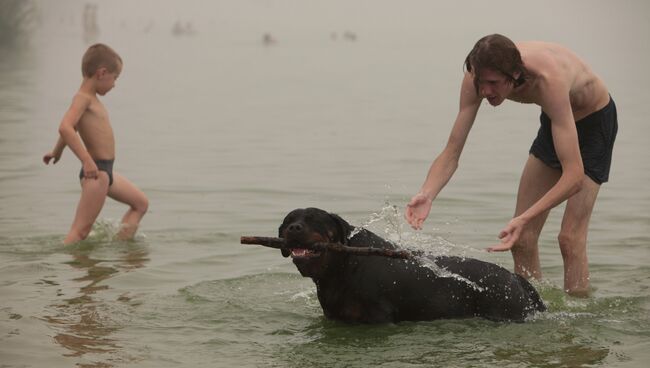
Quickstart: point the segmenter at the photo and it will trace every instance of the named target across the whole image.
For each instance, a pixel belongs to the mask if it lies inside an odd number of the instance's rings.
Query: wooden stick
[[[289,247],[283,238],[248,236],[242,236],[240,240],[241,244],[255,244],[277,249],[289,249],[296,248],[320,251],[329,251],[349,253],[360,256],[382,256],[391,258],[410,259],[415,255],[413,253],[405,250],[399,250],[364,247],[352,247],[337,243],[333,243],[319,242],[311,244],[306,244],[294,247]]]

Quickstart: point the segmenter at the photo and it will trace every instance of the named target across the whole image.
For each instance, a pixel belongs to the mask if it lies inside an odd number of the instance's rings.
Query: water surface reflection
[[[56,333],[53,340],[67,350],[62,355],[70,357],[81,357],[88,354],[87,358],[92,362],[81,365],[85,367],[109,367],[121,359],[119,354],[121,347],[117,340],[110,336],[125,326],[113,313],[117,302],[130,302],[130,297],[126,294],[115,297],[106,281],[117,275],[144,267],[149,260],[147,246],[137,242],[104,242],[96,243],[92,240],[73,246],[69,251],[72,259],[66,263],[76,271],[80,271],[81,275],[70,280],[75,288],[67,288],[67,285],[61,285],[60,293],[64,298],[51,306],[52,313],[44,319]],[[64,297],[68,293],[75,293],[70,297]]]

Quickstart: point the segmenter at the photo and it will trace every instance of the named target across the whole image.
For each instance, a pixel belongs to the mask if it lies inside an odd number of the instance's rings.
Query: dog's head
[[[336,214],[332,214],[318,208],[294,209],[287,215],[279,229],[279,237],[284,238],[291,251],[282,249],[282,255],[286,257],[291,256],[300,273],[305,277],[319,278],[328,270],[331,260],[336,256],[329,252],[313,251],[301,248],[300,245],[307,245],[319,242],[326,242],[346,244],[348,237],[353,227]]]

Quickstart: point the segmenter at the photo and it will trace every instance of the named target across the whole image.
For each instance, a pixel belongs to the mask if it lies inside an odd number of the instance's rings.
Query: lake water
[[[650,91],[650,4],[644,1],[453,2],[407,1],[261,1],[173,2],[151,1],[100,2],[97,9],[98,32],[82,31],[84,1],[37,2],[42,17],[30,43],[0,50],[0,367],[432,367],[645,367],[650,357],[650,149],[647,144]],[[318,206],[407,246],[482,259],[513,269],[510,255],[483,252],[512,215],[519,176],[538,125],[538,107],[508,103],[497,109],[483,105],[454,178],[440,195],[422,232],[412,232],[403,219],[403,206],[419,188],[433,157],[442,149],[456,114],[463,59],[479,37],[498,31],[516,40],[539,39],[563,43],[585,58],[605,80],[618,106],[620,126],[610,180],[601,190],[592,220],[588,246],[593,295],[586,299],[569,298],[562,291],[562,262],[556,238],[562,210],[553,210],[539,244],[545,281],[536,284],[550,310],[524,324],[496,323],[478,319],[358,326],[327,321],[322,315],[312,281],[301,277],[291,262],[268,248],[239,245],[241,235],[275,236],[285,214],[297,207]],[[80,83],[80,58],[86,47],[96,41],[108,43],[121,54],[125,66],[115,89],[102,99],[109,111],[117,142],[116,168],[146,192],[151,204],[135,242],[113,240],[124,206],[108,201],[90,238],[74,246],[62,247],[79,196],[78,159],[67,149],[58,165],[45,167],[40,159],[56,142],[58,125]],[[261,43],[266,32],[276,41],[271,46]],[[188,32],[172,32],[176,21]]]

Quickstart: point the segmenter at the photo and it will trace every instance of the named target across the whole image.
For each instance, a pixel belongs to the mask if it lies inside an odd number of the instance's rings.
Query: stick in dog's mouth
[[[250,236],[243,236],[239,239],[241,244],[251,244],[260,245],[276,249],[281,249],[292,250],[292,254],[297,249],[314,252],[327,251],[342,252],[362,256],[381,256],[393,258],[410,259],[416,254],[412,252],[405,250],[386,249],[367,247],[352,247],[337,243],[329,243],[319,242],[311,244],[301,244],[298,246],[291,246],[286,243],[285,239],[281,238]]]

